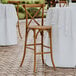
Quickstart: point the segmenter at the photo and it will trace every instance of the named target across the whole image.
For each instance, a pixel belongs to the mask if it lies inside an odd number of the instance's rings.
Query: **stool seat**
[[[44,30],[48,30],[52,28],[52,26],[39,26],[31,25],[33,26],[28,26],[29,29],[35,29]]]

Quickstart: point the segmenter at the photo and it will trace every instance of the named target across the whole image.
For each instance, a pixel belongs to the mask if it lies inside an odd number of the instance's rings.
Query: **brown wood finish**
[[[44,23],[43,19],[44,15],[44,6],[46,5],[42,4],[24,4],[26,5],[21,5],[25,8],[26,16],[26,27],[25,36],[25,40],[24,44],[25,42],[24,48],[24,52],[22,60],[20,66],[21,67],[24,61],[25,56],[26,52],[26,48],[33,50],[34,50],[34,72],[36,71],[36,55],[41,55],[42,59],[43,64],[44,62],[44,56],[42,55],[46,54],[50,54],[51,56],[51,60],[55,71],[55,69],[56,69],[53,58],[52,51],[52,37],[51,33],[52,31],[52,27],[50,26],[43,26],[44,24],[42,23]],[[48,31],[48,32],[50,39],[50,47],[49,46],[45,46],[43,43],[43,35],[44,31]],[[28,31],[29,31],[32,30],[34,34],[34,44],[27,44],[27,39]],[[27,12],[27,7],[40,7],[40,9],[35,13],[33,17],[32,17],[28,11]],[[36,21],[34,17],[36,16],[41,9],[42,9],[42,13],[41,24],[40,24]],[[39,34],[35,32],[38,30],[40,30],[37,32],[40,32],[41,38],[41,43],[36,43],[37,34]],[[34,26],[36,25],[28,25],[31,23],[29,23],[31,20],[28,22],[28,14],[30,16],[32,20],[35,20],[33,21],[38,25]],[[41,52],[37,53],[36,52],[36,47],[37,45],[41,45]],[[50,48],[50,51],[51,52],[45,52],[43,51],[43,47]],[[29,46],[34,46],[34,49],[32,48],[26,47]],[[37,23],[38,23],[39,24],[37,24]]]
[[[9,1],[7,2],[12,4],[16,3],[17,5],[17,10],[18,22],[18,30],[20,38],[22,39],[22,36],[20,30],[19,19],[18,10],[19,12],[19,5],[21,1]]]
[[[14,3],[18,4],[22,1],[8,1],[8,3]]]
[[[54,62],[53,57],[52,45],[52,27],[51,30],[47,30],[49,31],[48,35],[49,33],[50,43],[50,52],[52,64],[54,68],[55,71],[56,69]]]

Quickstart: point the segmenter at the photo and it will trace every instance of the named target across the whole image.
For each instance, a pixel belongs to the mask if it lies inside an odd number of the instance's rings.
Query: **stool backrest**
[[[46,6],[44,4],[24,4],[22,5],[24,7],[25,10],[25,13],[26,13],[26,27],[28,27],[31,23],[32,22],[32,19],[39,27],[41,25],[43,26],[43,18],[44,18],[44,6]],[[35,20],[36,17],[38,17],[39,12],[41,12],[41,24],[38,21]],[[30,17],[30,21],[28,21],[29,17]],[[31,10],[28,10],[28,8]],[[36,9],[33,9],[36,8]],[[37,10],[38,9],[38,10]],[[29,11],[30,11],[30,12]],[[33,13],[33,14],[32,13]]]

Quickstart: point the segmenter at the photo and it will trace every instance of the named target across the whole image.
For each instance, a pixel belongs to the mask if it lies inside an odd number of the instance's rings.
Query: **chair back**
[[[36,23],[36,25],[40,26],[41,25],[43,26],[43,18],[44,18],[44,6],[45,6],[44,4],[24,4],[22,5],[24,8],[25,9],[25,13],[26,13],[26,27],[28,27],[31,23],[32,21],[33,20]],[[41,24],[36,20],[36,16],[38,18],[39,17],[39,12],[41,12]],[[35,8],[37,8],[35,9]],[[28,19],[30,19],[28,20]],[[29,20],[31,20],[29,21]],[[29,9],[29,10],[28,10]]]
[[[67,7],[68,5],[68,1],[59,1],[56,3],[56,7]]]
[[[63,7],[67,6],[67,1],[59,1],[59,7]]]

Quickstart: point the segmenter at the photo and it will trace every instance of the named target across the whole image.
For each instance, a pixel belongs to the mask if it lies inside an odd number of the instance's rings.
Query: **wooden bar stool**
[[[26,54],[26,48],[31,49],[31,50],[34,50],[34,73],[36,71],[36,55],[42,55],[42,61],[44,65],[44,58],[43,57],[44,54],[50,54],[51,55],[51,60],[53,65],[53,64],[54,70],[57,68],[55,67],[54,60],[53,60],[53,54],[52,54],[52,27],[51,26],[43,26],[43,23],[44,23],[43,18],[44,18],[44,7],[45,5],[44,4],[24,4],[24,5],[22,5],[25,8],[25,12],[26,12],[26,32],[25,32],[25,45],[24,45],[24,54],[23,54],[23,58],[22,58],[21,64],[20,64],[20,68],[22,65],[24,61],[25,55]],[[47,31],[49,35],[49,38],[50,38],[50,47],[47,46],[43,44],[43,33],[44,33],[44,31]],[[34,44],[27,44],[27,36],[28,36],[28,32],[31,30],[32,30],[34,34]],[[31,14],[28,12],[27,8],[31,7],[32,8],[32,7],[38,7],[39,8],[32,18]],[[37,22],[34,17],[36,17],[40,11],[40,10],[42,11],[42,18],[41,18],[41,24],[40,24]],[[41,36],[41,43],[36,43],[36,39],[38,35],[40,33]],[[36,45],[41,45],[41,52],[39,52],[38,53],[36,52]],[[43,47],[50,48],[50,52],[45,52],[43,51]],[[30,25],[31,21],[34,20],[35,23],[38,25]],[[28,14],[30,17],[32,19],[28,22]],[[27,46],[33,46],[34,45],[34,49]],[[33,12],[33,10],[31,12]],[[42,10],[41,9],[42,9]],[[37,30],[38,30],[38,31]],[[36,31],[37,31],[37,32]]]
[[[17,10],[18,22],[18,30],[20,38],[22,39],[22,36],[20,30],[19,19],[18,10],[19,12],[19,4],[22,2],[20,1],[8,1],[8,3],[15,4],[17,4]]]

